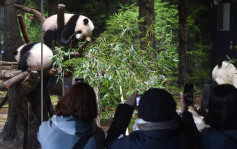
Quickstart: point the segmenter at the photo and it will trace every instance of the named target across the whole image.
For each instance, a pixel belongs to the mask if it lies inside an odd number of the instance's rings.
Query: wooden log
[[[14,65],[18,65],[18,62],[10,62],[4,61],[0,61],[0,66],[5,66]]]
[[[3,81],[0,81],[0,91],[7,91],[7,88],[3,85]]]
[[[20,15],[17,15],[20,26],[20,28],[22,32],[24,39],[26,43],[29,43],[30,41],[29,35],[28,35],[25,22],[22,14],[18,14]]]
[[[7,102],[8,98],[8,94],[6,94],[6,95],[2,100],[1,98],[0,105],[0,109],[1,109],[3,105]]]
[[[25,77],[29,75],[29,72],[25,71],[12,78],[8,80],[3,82],[3,85],[8,89],[9,89],[13,86],[22,81]]]
[[[58,4],[57,9],[57,26],[58,28],[57,33],[56,46],[60,47],[61,45],[60,41],[61,35],[61,33],[64,27],[64,15],[65,5],[63,4]]]
[[[33,9],[23,6],[15,4],[15,6],[16,8],[21,10],[25,12],[33,14],[33,16],[29,16],[30,19],[35,20],[41,22],[41,13],[38,11],[34,9]],[[46,19],[43,15],[43,21]]]
[[[5,69],[3,70],[1,66],[0,69],[0,79],[3,80],[7,80],[19,74],[20,73],[22,72],[19,70],[18,70],[11,69],[11,67],[6,67],[9,69]]]

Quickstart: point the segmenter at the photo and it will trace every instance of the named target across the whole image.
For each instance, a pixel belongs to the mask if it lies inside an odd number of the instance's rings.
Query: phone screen
[[[193,102],[193,84],[185,84],[184,89],[184,99],[187,104],[192,104]]]
[[[136,98],[136,106],[139,106],[139,103],[142,95],[138,95]]]

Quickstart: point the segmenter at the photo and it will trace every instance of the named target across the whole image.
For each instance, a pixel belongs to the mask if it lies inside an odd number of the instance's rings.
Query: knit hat
[[[139,118],[141,118],[146,121],[155,122],[159,122],[168,121],[175,118],[177,116],[176,107],[176,103],[172,95],[166,91],[162,89],[154,88],[150,88],[152,89],[147,90],[141,98],[139,104],[138,110],[138,114]]]

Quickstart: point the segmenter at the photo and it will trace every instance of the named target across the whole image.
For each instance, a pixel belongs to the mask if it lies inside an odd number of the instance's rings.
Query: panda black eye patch
[[[83,32],[81,31],[77,31],[77,33],[81,34]]]

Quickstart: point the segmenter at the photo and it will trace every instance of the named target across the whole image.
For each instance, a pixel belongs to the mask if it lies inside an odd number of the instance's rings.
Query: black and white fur
[[[41,69],[41,43],[35,42],[31,43],[25,44],[21,46],[15,51],[14,50],[15,59],[17,60],[18,64],[18,69],[23,71],[27,71],[27,70],[31,71],[35,70],[36,71],[40,71]],[[52,51],[50,48],[43,44],[43,69],[48,69],[51,67],[52,63],[53,52]]]
[[[79,40],[85,37],[85,38],[91,36],[94,29],[94,26],[91,20],[88,18],[82,15],[72,14],[65,13],[64,16],[64,23],[65,25],[61,33],[61,36],[60,41],[62,44],[63,45],[67,45],[70,43],[70,39],[71,37],[76,39]],[[56,40],[57,34],[57,15],[52,15],[44,21],[43,25],[44,37],[44,41],[47,46],[51,47],[54,40]]]
[[[218,63],[214,68],[212,72],[212,79],[216,81],[219,84],[230,84],[236,87],[237,89],[237,70],[235,64],[229,63],[225,61],[221,61],[223,60],[219,61]]]

